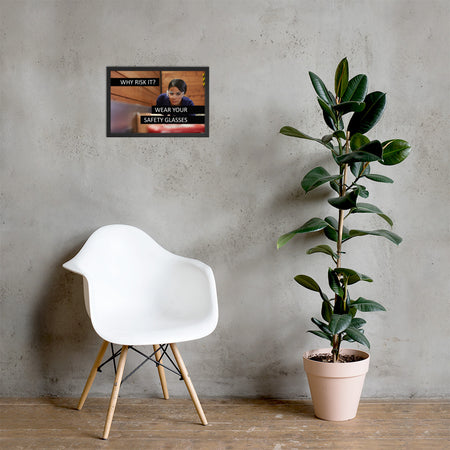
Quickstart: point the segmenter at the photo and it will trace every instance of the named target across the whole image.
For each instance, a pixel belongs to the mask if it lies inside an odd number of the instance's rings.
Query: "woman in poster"
[[[169,82],[167,93],[159,95],[156,102],[157,106],[194,106],[193,102],[190,98],[185,96],[187,90],[187,86],[183,79],[174,79]]]

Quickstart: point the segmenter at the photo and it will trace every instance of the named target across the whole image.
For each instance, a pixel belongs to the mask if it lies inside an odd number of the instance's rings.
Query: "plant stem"
[[[342,239],[344,224],[344,210],[339,210],[338,230],[337,251],[338,258],[336,264],[337,268],[341,267],[342,241]],[[344,164],[340,170],[342,177],[340,180],[340,197],[344,196],[346,192],[347,165],[348,164]],[[345,146],[345,153],[347,154],[349,151],[350,139],[350,135],[348,131]]]
[[[339,356],[340,347],[341,339],[339,334],[335,334],[333,337],[333,346],[332,350],[333,362],[334,363],[338,362]]]
[[[352,183],[348,188],[349,189],[350,189],[357,184],[357,183],[362,176],[365,171],[369,165],[371,163],[367,162],[365,162],[360,172],[357,177],[356,177]]]
[[[342,240],[344,225],[344,218],[345,220],[344,210],[339,209],[338,228],[337,251],[338,258],[337,256],[336,268],[341,268],[342,252]],[[333,336],[333,347],[332,351],[333,357],[333,362],[338,362],[341,341],[341,337],[339,333]],[[340,180],[340,197],[344,196],[346,192],[347,164],[344,164],[340,170],[342,177]],[[346,291],[343,298],[345,299],[340,299],[336,293],[335,300],[335,308],[338,301],[343,301],[343,306],[337,310],[345,311],[346,299]],[[349,131],[347,133],[345,145],[345,153],[349,153],[350,137]]]

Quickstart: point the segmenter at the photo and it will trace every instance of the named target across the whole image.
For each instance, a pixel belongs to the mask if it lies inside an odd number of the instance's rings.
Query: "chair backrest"
[[[158,264],[166,258],[170,258],[170,253],[157,244],[153,239],[140,229],[127,225],[118,224],[101,227],[90,236],[77,255],[62,266],[67,269],[83,276],[84,284],[85,303],[88,314],[91,315],[90,297],[92,296],[92,289],[108,292],[108,297],[102,294],[99,298],[111,302],[124,295],[138,302],[140,298],[135,294],[143,292],[142,285],[143,280],[149,281],[155,276],[159,269]],[[134,296],[130,290],[136,291]]]
[[[144,269],[147,275],[152,265],[157,265],[157,261],[170,257],[170,253],[156,243],[153,239],[140,229],[127,225],[108,225],[98,229],[90,236],[77,255],[62,266],[67,269],[88,277],[94,275],[98,277],[116,277],[125,281],[129,277],[137,277]]]
[[[217,317],[217,298],[214,277],[210,268],[202,262],[173,254],[163,248],[141,229],[127,225],[108,225],[97,230],[91,235],[77,255],[62,266],[67,269],[82,275],[84,280],[86,309],[94,323],[94,316],[97,311],[98,316],[106,314],[127,314],[126,310],[138,314],[148,314],[150,309],[154,315],[164,316],[168,314],[186,316],[204,313]]]

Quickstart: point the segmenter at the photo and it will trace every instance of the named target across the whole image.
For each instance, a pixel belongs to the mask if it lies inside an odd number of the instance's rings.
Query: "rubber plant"
[[[283,127],[280,131],[283,135],[314,141],[327,151],[337,167],[335,173],[331,174],[323,167],[315,167],[306,174],[301,183],[303,190],[307,193],[327,183],[335,195],[327,201],[336,211],[336,215],[323,218],[314,217],[298,228],[278,238],[277,247],[281,248],[297,234],[322,232],[326,238],[335,244],[335,249],[326,243],[307,250],[307,254],[323,253],[331,258],[333,267],[328,268],[328,283],[332,293],[331,299],[313,278],[307,275],[298,275],[294,278],[300,285],[319,294],[321,301],[321,318],[310,319],[319,328],[309,332],[329,341],[332,347],[333,363],[338,361],[342,341],[357,342],[371,348],[363,329],[367,321],[357,316],[357,312],[386,311],[379,302],[360,297],[352,299],[349,286],[359,282],[373,282],[370,277],[353,269],[343,266],[344,244],[352,239],[368,235],[383,237],[398,245],[403,239],[389,229],[378,229],[372,230],[348,229],[345,225],[347,219],[356,214],[376,214],[392,228],[393,222],[380,208],[366,201],[369,196],[368,184],[373,183],[393,183],[392,179],[384,175],[371,172],[373,164],[392,166],[403,162],[410,152],[410,145],[403,139],[371,140],[366,134],[379,122],[385,108],[387,94],[377,91],[367,93],[368,77],[362,73],[349,79],[348,61],[345,57],[336,68],[334,84],[335,94],[329,91],[322,80],[315,73],[309,73],[325,123],[331,131],[321,138],[314,138],[290,126]]]

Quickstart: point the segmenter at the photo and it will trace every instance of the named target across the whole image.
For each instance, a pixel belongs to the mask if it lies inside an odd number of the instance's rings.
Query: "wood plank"
[[[109,399],[88,398],[82,411],[76,411],[77,399],[54,398],[24,399],[4,399],[0,400],[0,448],[103,448],[105,444],[110,448],[238,449],[242,448],[261,449],[327,448],[334,449],[450,449],[450,400],[422,401],[384,401],[362,400],[356,419],[346,422],[327,422],[314,418],[311,401],[301,400],[248,399],[202,399],[202,404],[211,425],[201,426],[189,398],[165,400],[161,398],[139,399],[119,398],[108,442],[100,441]]]

